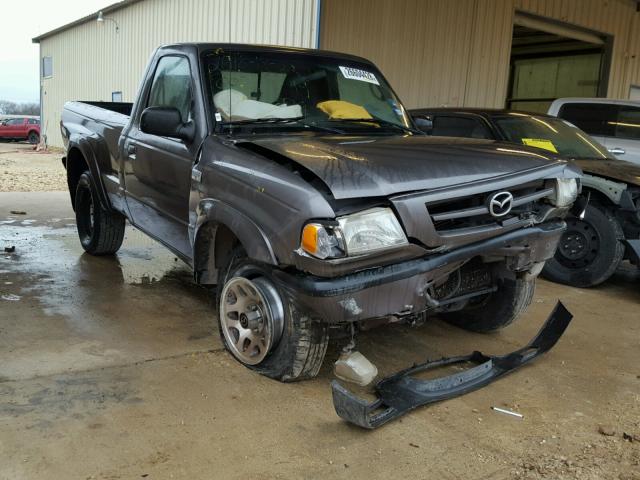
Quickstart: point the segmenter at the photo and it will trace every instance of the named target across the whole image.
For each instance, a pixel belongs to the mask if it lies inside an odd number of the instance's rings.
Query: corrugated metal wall
[[[316,0],[145,0],[105,15],[119,23],[119,33],[115,33],[115,24],[109,21],[99,24],[94,20],[41,40],[41,57],[49,56],[53,57],[53,77],[42,80],[43,126],[46,131],[49,145],[61,146],[62,142],[58,126],[63,103],[70,100],[97,100],[110,101],[112,91],[123,91],[123,101],[133,101],[140,80],[150,55],[158,45],[184,41],[232,42],[283,45],[313,48],[316,43],[317,9]]]
[[[473,106],[502,107],[507,94],[513,15],[516,10],[535,14],[614,36],[608,97],[628,98],[630,84],[640,84],[640,13],[636,13],[636,2],[628,0],[394,0],[322,0],[321,48],[360,55],[371,59],[380,67],[408,107],[427,106]]]

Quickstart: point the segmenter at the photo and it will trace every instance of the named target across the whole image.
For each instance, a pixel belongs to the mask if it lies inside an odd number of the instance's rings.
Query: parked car
[[[566,120],[577,126],[606,147],[608,151],[620,159],[635,163],[640,165],[640,102],[627,100],[615,100],[599,98],[562,98],[554,101],[549,108],[549,114]]]
[[[35,118],[23,117],[14,117],[16,118],[5,119],[0,122],[0,139],[15,140],[27,140],[32,144],[38,144],[40,137],[40,120]]]
[[[432,139],[413,128],[412,120],[379,70],[366,59],[344,54],[288,48],[196,43],[161,46],[151,58],[135,103],[70,102],[64,105],[61,127],[66,148],[64,162],[81,245],[90,255],[113,255],[121,246],[126,220],[159,241],[193,268],[196,283],[217,286],[219,328],[224,345],[239,362],[269,377],[289,381],[316,376],[325,355],[329,333],[367,322],[414,320],[435,312],[462,328],[483,332],[499,329],[515,320],[531,301],[536,279],[545,261],[552,257],[566,225],[563,219],[577,196],[578,168],[538,149],[464,139]]]
[[[602,283],[612,275],[622,259],[627,259],[640,266],[640,165],[617,159],[595,140],[570,123],[551,116],[521,112],[485,109],[452,109],[419,109],[410,111],[418,126],[430,135],[484,138],[517,144],[519,149],[522,145],[536,146],[546,152],[551,151],[568,160],[573,160],[584,172],[581,196],[587,206],[583,216],[571,215],[567,218],[568,228],[561,240],[554,258],[547,262],[542,274],[554,281],[580,287],[589,287]]]

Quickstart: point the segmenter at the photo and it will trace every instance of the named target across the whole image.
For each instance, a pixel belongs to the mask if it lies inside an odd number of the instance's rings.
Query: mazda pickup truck
[[[357,332],[361,327],[400,321],[416,322],[434,314],[463,328],[484,333],[502,328],[517,318],[531,302],[537,275],[554,252],[565,227],[564,218],[578,194],[580,169],[538,149],[488,140],[429,137],[415,128],[407,111],[376,66],[360,57],[316,50],[224,44],[192,44],[163,45],[153,54],[134,103],[69,102],[64,106],[61,128],[66,148],[65,165],[80,241],[85,251],[94,255],[115,255],[123,240],[125,220],[166,246],[193,269],[195,282],[215,287],[219,330],[226,349],[242,364],[274,379],[291,381],[315,376],[323,361],[331,332]]]

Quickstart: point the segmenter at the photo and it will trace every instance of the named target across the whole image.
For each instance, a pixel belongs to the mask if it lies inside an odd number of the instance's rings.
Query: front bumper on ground
[[[376,384],[375,388],[378,398],[372,402],[368,402],[354,395],[336,381],[332,381],[333,401],[336,412],[344,420],[367,429],[374,429],[420,406],[456,397],[480,388],[538,357],[552,348],[565,331],[572,318],[571,314],[559,301],[537,336],[526,346],[516,351],[505,355],[489,356],[477,351],[469,355],[447,358],[414,366],[382,380]],[[471,361],[477,365],[462,372],[445,377],[428,380],[415,379],[412,375],[434,368]]]
[[[406,315],[424,311],[428,306],[425,290],[433,281],[454,271],[471,258],[479,256],[503,257],[507,260],[509,268],[516,271],[526,271],[537,263],[546,261],[554,255],[558,242],[566,227],[564,221],[554,221],[518,230],[442,253],[331,278],[319,277],[303,273],[291,273],[280,270],[274,271],[274,279],[304,307],[329,323],[350,322],[396,315]]]

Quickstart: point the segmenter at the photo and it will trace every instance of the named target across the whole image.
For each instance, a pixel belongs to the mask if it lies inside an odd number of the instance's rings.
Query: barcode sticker
[[[348,79],[356,80],[374,84],[379,86],[379,83],[376,77],[373,73],[363,70],[350,67],[339,66],[341,72],[344,77]]]

